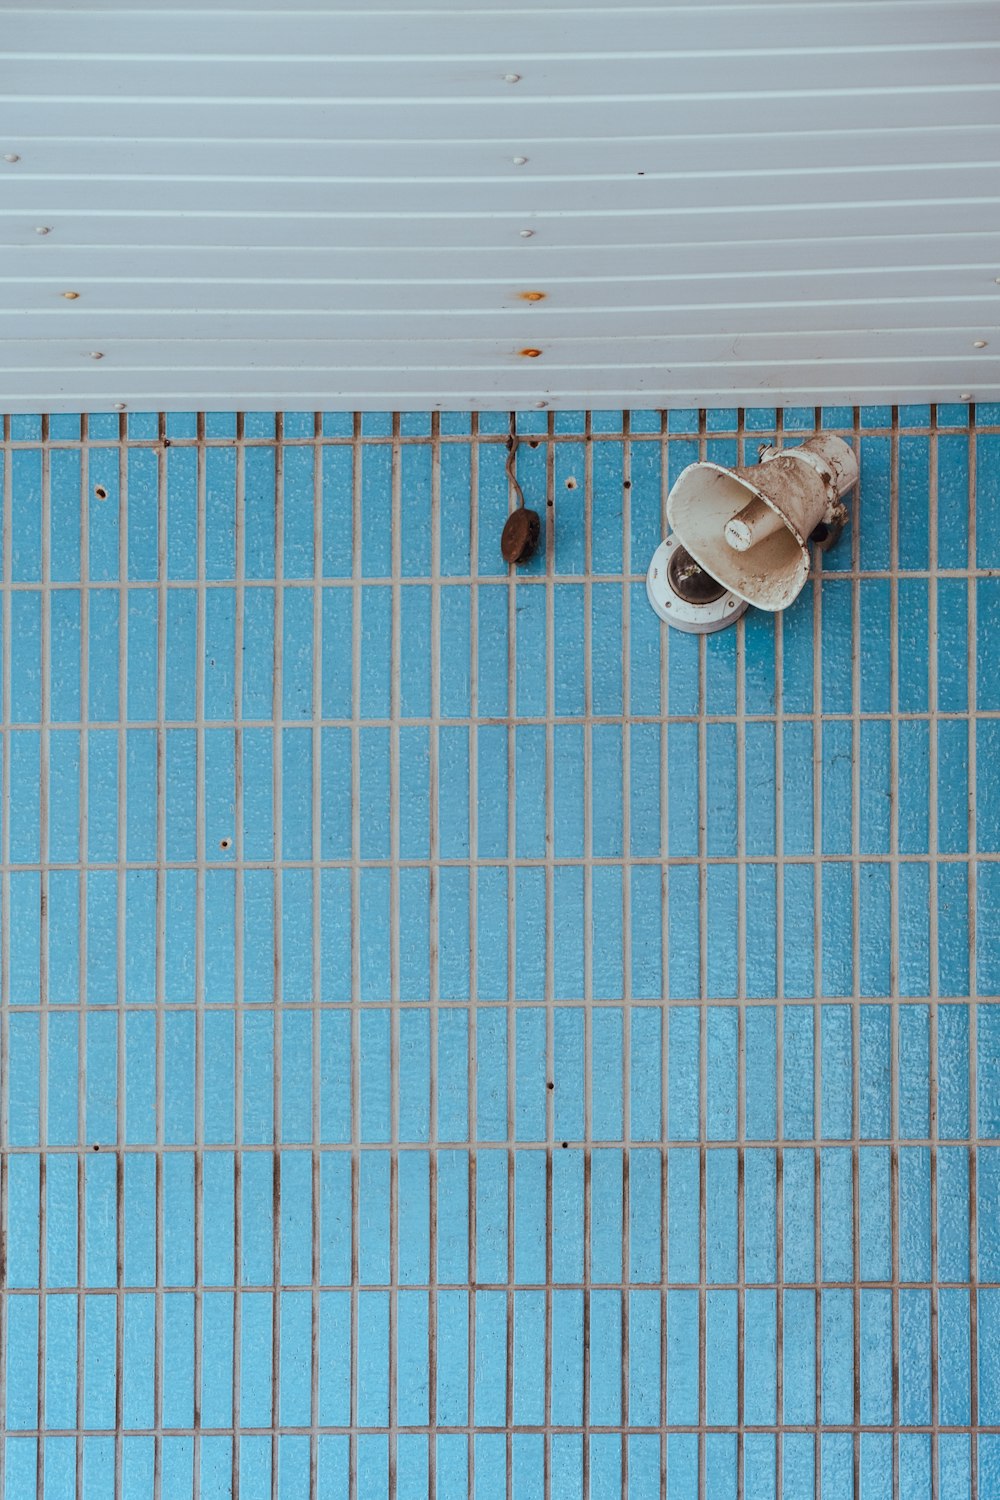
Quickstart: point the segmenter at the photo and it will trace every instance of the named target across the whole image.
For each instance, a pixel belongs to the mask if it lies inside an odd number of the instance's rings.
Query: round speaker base
[[[647,572],[646,591],[650,605],[659,617],[674,628],[687,633],[708,634],[726,628],[740,618],[748,607],[747,602],[727,590],[700,567],[681,545],[675,535],[670,535],[656,549]]]

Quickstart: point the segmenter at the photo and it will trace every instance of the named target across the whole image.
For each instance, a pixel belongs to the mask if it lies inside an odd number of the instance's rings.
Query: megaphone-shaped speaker
[[[809,572],[809,542],[825,550],[837,540],[849,516],[843,498],[857,482],[858,466],[854,450],[837,435],[820,435],[792,448],[761,448],[758,464],[728,469],[711,462],[695,462],[682,472],[667,497],[667,515],[673,536],[697,564],[727,592],[759,608],[774,612],[788,607],[802,590]]]

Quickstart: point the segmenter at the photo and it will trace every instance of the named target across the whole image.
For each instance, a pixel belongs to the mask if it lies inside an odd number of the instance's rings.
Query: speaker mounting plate
[[[838,497],[828,508],[827,513],[808,538],[809,543],[819,550],[825,552],[831,549],[838,542],[850,516],[846,506]]]
[[[647,598],[655,613],[674,628],[687,633],[708,634],[726,628],[742,616],[748,607],[747,602],[727,590],[698,565],[674,535],[670,535],[656,549],[647,572],[646,585]]]

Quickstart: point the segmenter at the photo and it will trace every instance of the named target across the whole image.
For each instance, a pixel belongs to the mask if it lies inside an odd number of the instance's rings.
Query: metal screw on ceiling
[[[978,339],[973,342],[973,347],[979,349],[987,347],[987,341],[984,339]]]
[[[75,291],[66,291],[61,294],[64,299],[69,300],[77,300],[81,294]]]
[[[97,351],[92,351],[89,356],[93,360],[98,360],[103,359],[104,355],[103,352]]]
[[[3,158],[6,163],[16,163],[21,159],[18,153],[6,153]]]
[[[534,236],[535,231],[531,229],[523,229],[519,232],[519,236],[523,238],[529,238]]]
[[[517,166],[522,166],[528,163],[528,158],[524,156],[514,156],[512,159],[513,164]]]
[[[517,73],[508,73],[503,76],[503,81],[509,84],[515,84],[520,81],[521,75]]]
[[[48,235],[51,231],[50,226],[36,226],[35,231],[36,235]]]

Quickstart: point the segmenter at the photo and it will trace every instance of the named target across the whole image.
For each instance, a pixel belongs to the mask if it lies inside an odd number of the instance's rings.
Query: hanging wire
[[[509,435],[506,442],[507,454],[505,469],[508,480],[517,497],[518,507],[523,509],[525,505],[524,495],[515,473],[515,459],[520,443],[520,438],[516,430],[516,413],[512,410],[509,415]]]

